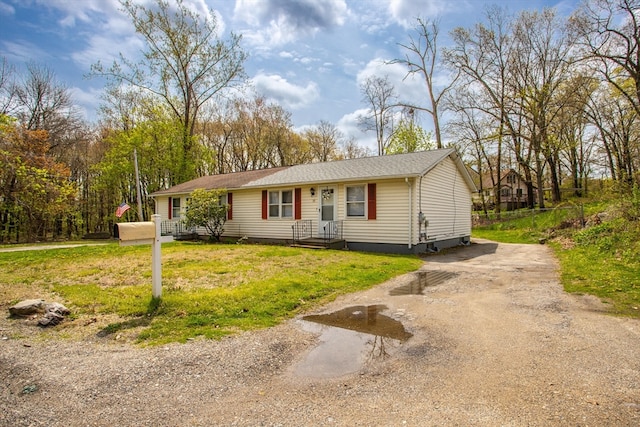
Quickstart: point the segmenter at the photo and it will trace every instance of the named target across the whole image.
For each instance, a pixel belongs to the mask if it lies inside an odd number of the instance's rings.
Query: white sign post
[[[154,298],[160,298],[162,293],[161,242],[169,242],[173,241],[173,236],[161,236],[161,216],[157,214],[153,214],[151,222],[136,222],[122,223],[118,224],[118,236],[120,246],[148,244],[152,244],[152,294]]]
[[[161,255],[161,226],[160,215],[156,214],[151,216],[155,227],[155,236],[152,245],[152,294],[154,298],[160,298],[162,293],[162,278]]]

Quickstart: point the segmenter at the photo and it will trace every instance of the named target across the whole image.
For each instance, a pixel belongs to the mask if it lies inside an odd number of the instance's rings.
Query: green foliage
[[[430,150],[434,148],[434,144],[431,140],[431,133],[426,131],[419,126],[415,125],[412,121],[408,121],[403,119],[395,130],[385,151],[386,154],[397,154],[414,152]]]
[[[224,225],[226,221],[228,206],[223,202],[226,195],[226,190],[214,190],[197,189],[192,192],[190,197],[187,202],[184,221],[187,228],[200,227],[204,227],[207,231],[212,239],[219,241],[224,231]]]
[[[114,87],[135,86],[164,105],[175,123],[180,124],[180,136],[177,140],[181,147],[181,155],[173,159],[178,171],[177,182],[183,182],[197,177],[194,162],[197,157],[195,130],[205,105],[210,102],[221,92],[242,82],[244,78],[243,64],[247,56],[240,46],[241,37],[231,33],[227,42],[219,38],[220,28],[214,11],[200,15],[181,0],[174,2],[158,0],[145,4],[130,0],[120,0],[123,12],[127,15],[144,44],[138,63],[122,55],[109,69],[99,62],[92,66],[92,74],[107,77]]]
[[[0,288],[0,304],[7,304],[29,295],[46,295],[52,292],[76,313],[76,318],[111,319],[102,326],[101,334],[106,335],[127,329],[135,330],[140,343],[153,345],[171,342],[183,342],[194,337],[216,338],[246,330],[268,327],[334,299],[339,295],[368,288],[390,278],[419,268],[423,261],[413,256],[399,256],[339,251],[314,251],[297,248],[253,245],[209,245],[177,242],[163,245],[163,294],[161,299],[154,299],[151,294],[149,246],[120,247],[114,244],[66,249],[0,253],[0,282],[7,286]],[[73,322],[78,328],[85,322]]]
[[[18,125],[5,116],[0,123],[0,158],[2,165],[0,172],[0,209],[2,221],[0,225],[0,241],[9,241],[20,238],[29,241],[45,237],[55,226],[54,222],[72,214],[77,190],[76,185],[69,179],[71,171],[63,164],[58,162],[50,152],[51,147],[49,135],[46,131],[33,131]]]

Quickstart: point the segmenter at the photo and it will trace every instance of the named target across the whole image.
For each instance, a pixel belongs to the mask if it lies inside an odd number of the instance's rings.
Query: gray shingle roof
[[[337,182],[352,181],[375,178],[391,178],[396,177],[421,176],[453,152],[453,148],[412,153],[362,158],[321,163],[305,164],[293,166],[281,170],[276,173],[266,176],[246,184],[242,187],[257,187],[279,185],[290,185],[323,182]]]
[[[212,189],[216,188],[230,190],[244,188],[250,188],[288,185],[298,185],[310,183],[344,182],[373,179],[422,176],[455,151],[454,149],[439,149],[427,151],[403,154],[380,156],[300,165],[201,177],[175,186],[168,189],[155,192],[150,196],[181,194],[189,193],[197,188]]]
[[[230,173],[217,175],[205,176],[179,184],[168,189],[158,191],[151,194],[151,196],[162,195],[184,194],[189,193],[196,189],[200,188],[209,190],[212,189],[235,189],[240,188],[251,182],[266,176],[276,173],[287,167],[276,168]]]

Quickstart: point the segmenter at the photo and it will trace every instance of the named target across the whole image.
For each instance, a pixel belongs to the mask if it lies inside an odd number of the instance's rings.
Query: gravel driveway
[[[594,298],[565,294],[558,282],[557,265],[549,248],[541,245],[514,245],[475,240],[472,245],[425,258],[422,269],[428,280],[421,294],[416,273],[401,276],[368,291],[342,297],[313,314],[333,313],[348,307],[378,307],[387,318],[402,325],[410,338],[398,340],[378,335],[359,341],[364,350],[351,372],[338,374],[328,365],[308,363],[320,345],[334,345],[336,355],[346,355],[344,343],[326,344],[325,327],[311,327],[309,322],[297,319],[273,328],[216,341],[199,340],[157,348],[140,348],[91,333],[83,340],[44,341],[26,333],[13,339],[19,320],[0,319],[0,425],[7,426],[334,426],[443,426],[447,425],[516,426],[640,426],[640,321],[606,315],[606,306]]]

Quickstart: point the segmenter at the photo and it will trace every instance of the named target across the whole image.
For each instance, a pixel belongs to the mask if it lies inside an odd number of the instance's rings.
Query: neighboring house
[[[503,171],[499,182],[495,188],[489,173],[482,176],[482,181],[481,185],[477,185],[482,193],[475,193],[473,200],[475,210],[482,210],[482,196],[490,209],[494,209],[496,201],[496,189],[499,188],[500,194],[500,206],[501,210],[513,210],[527,207],[528,192],[526,183],[523,177],[513,169],[508,169]]]
[[[228,217],[223,237],[234,238],[245,237],[253,241],[300,243],[312,238],[336,241],[353,250],[398,253],[421,253],[471,242],[471,196],[476,188],[465,167],[453,148],[421,152],[299,165],[202,177],[152,194],[156,209],[163,221],[163,230],[178,229],[190,193],[197,188],[227,190]]]

